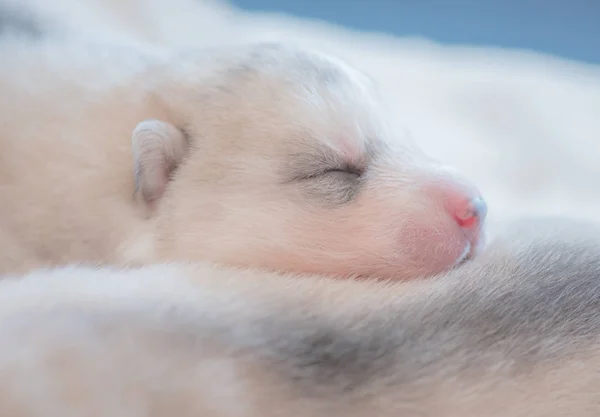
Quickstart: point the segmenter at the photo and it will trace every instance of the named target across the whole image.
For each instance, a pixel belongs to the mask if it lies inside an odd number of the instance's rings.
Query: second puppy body
[[[129,270],[69,268],[38,272],[0,282],[0,417],[134,416],[277,417],[315,416],[386,417],[594,417],[600,414],[600,315],[600,240],[597,226],[560,221],[529,221],[517,225],[476,259],[436,279],[401,282],[334,280],[316,276],[277,275],[256,270],[221,268],[209,265],[158,265]]]

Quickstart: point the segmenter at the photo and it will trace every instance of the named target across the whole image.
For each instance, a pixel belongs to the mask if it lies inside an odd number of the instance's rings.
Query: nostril
[[[466,228],[471,228],[480,224],[484,221],[487,214],[487,204],[483,198],[477,197],[467,202],[464,206],[457,208],[455,215],[456,220],[461,227]]]

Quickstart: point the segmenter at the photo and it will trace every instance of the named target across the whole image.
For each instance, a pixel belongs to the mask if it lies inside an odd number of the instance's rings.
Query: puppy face
[[[154,203],[159,257],[187,260],[204,259],[238,265],[337,275],[375,275],[405,279],[447,270],[474,253],[479,241],[486,207],[476,188],[421,152],[405,135],[394,132],[386,122],[389,116],[369,78],[337,61],[306,52],[272,45],[257,47],[200,82],[187,81],[184,76],[177,77],[177,84],[164,84],[157,93],[172,117],[172,123],[146,122],[133,133],[139,189],[147,191],[145,201]]]

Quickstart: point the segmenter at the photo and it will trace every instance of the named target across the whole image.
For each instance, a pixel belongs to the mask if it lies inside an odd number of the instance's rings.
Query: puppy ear
[[[172,173],[186,155],[188,147],[188,143],[185,134],[172,124],[158,120],[145,120],[138,124],[132,134],[132,144],[134,171],[136,186],[136,193],[140,194],[146,204],[151,205],[163,196],[166,187]]]

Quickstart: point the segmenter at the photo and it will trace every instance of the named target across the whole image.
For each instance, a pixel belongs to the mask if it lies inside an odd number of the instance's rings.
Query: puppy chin
[[[462,265],[466,262],[470,260],[475,256],[473,248],[473,245],[469,242],[467,242],[465,247],[462,253],[459,257],[455,262],[453,266],[454,268],[458,267]]]
[[[484,232],[480,231],[477,236],[473,241],[467,241],[464,249],[461,255],[456,261],[454,267],[460,266],[476,257],[481,253],[482,253],[486,246],[486,236]]]

